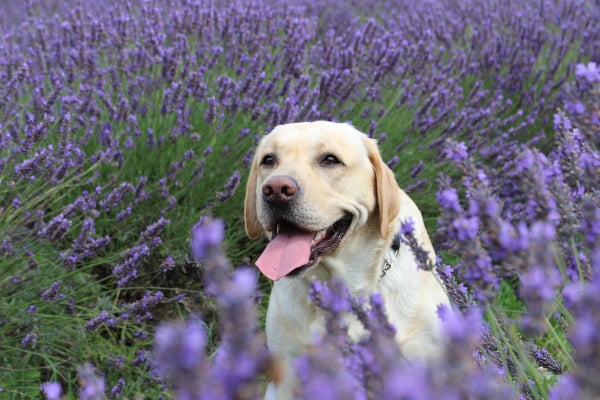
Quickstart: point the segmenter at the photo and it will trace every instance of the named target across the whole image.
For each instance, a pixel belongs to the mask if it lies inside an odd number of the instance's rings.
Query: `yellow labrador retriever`
[[[266,398],[288,399],[294,397],[294,376],[289,362],[304,351],[325,328],[323,317],[308,296],[310,280],[327,280],[334,276],[343,279],[354,295],[381,292],[389,319],[397,329],[396,340],[407,358],[427,358],[435,355],[440,348],[439,323],[436,311],[439,304],[449,304],[448,297],[434,273],[419,269],[411,251],[407,246],[392,246],[402,220],[413,219],[415,235],[434,260],[435,255],[420,212],[416,205],[398,185],[392,172],[383,161],[374,141],[348,124],[318,121],[280,125],[262,139],[257,148],[247,185],[245,204],[245,228],[251,239],[266,233],[271,240],[255,264],[263,274],[274,281],[266,319],[267,344],[271,352],[283,360],[284,377],[281,383],[268,385]],[[357,339],[363,332],[359,321],[350,319],[350,336]]]

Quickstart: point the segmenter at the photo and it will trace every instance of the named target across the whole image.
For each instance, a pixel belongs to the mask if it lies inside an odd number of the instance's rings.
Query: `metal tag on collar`
[[[391,248],[394,252],[391,262],[388,258],[384,259],[384,263],[382,273],[379,278],[383,278],[391,267],[393,262],[396,258],[398,254],[400,247],[400,233],[396,234],[392,242]]]
[[[392,258],[391,259],[391,260],[387,258],[384,259],[384,263],[382,273],[380,276],[380,278],[382,278],[386,275],[387,271],[391,268],[392,264],[392,263],[396,258],[398,254],[399,250],[399,248],[395,249],[394,248],[394,253]]]

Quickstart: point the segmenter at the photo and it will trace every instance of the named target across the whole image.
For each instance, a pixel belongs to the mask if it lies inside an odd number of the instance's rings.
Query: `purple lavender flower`
[[[164,300],[164,295],[161,291],[153,292],[147,292],[141,299],[131,303],[121,305],[123,310],[122,318],[130,317],[132,313],[136,315],[136,321],[140,322],[144,320],[153,318],[152,314],[150,310],[158,304]]]
[[[590,62],[586,64],[577,64],[575,70],[575,75],[580,78],[584,78],[588,83],[592,84],[600,80],[600,69],[595,62]]]
[[[193,375],[204,361],[206,340],[207,342],[205,327],[199,320],[192,319],[185,324],[181,323],[177,324],[163,324],[158,326],[155,335],[155,340],[153,352],[157,371],[159,375],[166,379],[182,379],[182,384],[188,375]]]
[[[390,168],[394,168],[399,162],[400,161],[399,156],[396,155],[386,162],[386,165]]]
[[[97,255],[97,252],[106,247],[110,241],[110,237],[107,236],[95,238],[96,230],[94,220],[90,218],[85,218],[82,223],[82,227],[78,237],[74,239],[70,249],[61,253],[61,256],[68,267],[73,268],[80,264],[84,261]]]
[[[40,387],[40,391],[45,395],[46,399],[47,400],[60,400],[61,395],[62,391],[61,385],[57,382],[44,382]]]
[[[585,104],[583,102],[579,101],[568,101],[564,103],[564,106],[568,113],[572,115],[579,115],[583,114],[586,110]]]
[[[559,271],[546,265],[532,267],[525,273],[521,277],[521,285],[520,289],[521,295],[527,307],[527,311],[520,320],[525,331],[533,333],[543,333],[546,328],[546,317],[549,313],[549,308],[556,296],[556,293],[561,281]]]
[[[134,186],[127,182],[123,182],[123,183],[109,193],[99,202],[99,206],[107,212],[121,203],[126,195],[135,191]]]
[[[478,218],[474,217],[462,217],[454,220],[452,224],[452,229],[454,237],[459,241],[469,241],[475,239],[479,230],[479,222]]]
[[[553,398],[565,399],[568,394],[575,393],[583,398],[594,398],[600,391],[600,387],[594,377],[600,369],[598,354],[600,339],[596,328],[600,322],[600,316],[598,312],[598,304],[600,304],[599,276],[597,272],[589,283],[574,283],[564,288],[563,294],[572,311],[575,318],[570,334],[570,341],[574,347],[574,354],[575,362],[574,367],[567,377],[559,381],[559,385],[553,390]]]
[[[100,314],[87,322],[85,326],[87,330],[93,330],[97,329],[97,327],[104,323],[106,323],[111,317],[107,311],[103,310]]]
[[[39,235],[53,241],[59,240],[63,238],[70,228],[72,224],[72,221],[66,218],[63,214],[59,214],[59,215],[53,218],[45,227],[38,231],[38,235]]]
[[[94,367],[90,364],[85,364],[77,370],[78,372],[80,387],[78,394],[81,400],[100,400],[105,398],[104,391],[105,393],[105,386],[104,379],[98,376]]]
[[[414,234],[415,224],[414,226],[414,222],[411,218],[407,220],[402,222],[401,225],[400,233],[404,236],[409,236]]]
[[[113,274],[118,280],[117,282],[119,286],[124,286],[137,279],[138,275],[138,268],[150,255],[153,249],[159,246],[163,241],[159,235],[163,232],[166,226],[170,224],[170,221],[162,217],[155,222],[147,226],[144,231],[140,233],[140,242],[128,249],[122,254],[121,261],[113,267]]]
[[[581,221],[582,230],[585,237],[585,241],[590,253],[590,261],[592,266],[596,266],[600,265],[600,208],[590,200],[585,200],[582,205],[582,211],[583,217]]]
[[[27,347],[31,346],[37,342],[38,337],[37,333],[33,332],[32,333],[28,333],[20,342],[21,346],[26,347]]]
[[[110,360],[110,364],[111,368],[115,370],[119,370],[123,368],[124,366],[124,357],[120,355],[118,355]]]
[[[168,255],[162,262],[160,266],[160,270],[164,273],[173,269],[174,269],[175,265],[175,260],[173,256],[172,255]]]
[[[123,378],[119,378],[118,382],[111,390],[110,397],[113,398],[117,398],[122,396],[124,387],[125,385],[125,381]]]
[[[223,235],[223,225],[221,221],[204,218],[196,225],[190,246],[193,250],[195,246],[201,249],[203,263],[205,267],[205,284],[207,293],[215,296],[220,308],[219,321],[222,328],[222,342],[218,345],[213,361],[205,357],[206,333],[203,324],[198,319],[190,319],[187,323],[183,322],[160,325],[155,338],[154,359],[154,367],[158,374],[169,382],[178,398],[232,398],[244,393],[249,396],[256,396],[258,387],[254,383],[259,373],[263,373],[268,365],[268,355],[262,337],[258,335],[254,307],[257,277],[256,271],[252,269],[239,269],[232,273],[231,269],[223,255],[220,245]]]
[[[455,188],[448,188],[437,193],[437,196],[439,204],[450,211],[456,212],[461,209],[458,198],[458,194]]]
[[[236,170],[232,175],[229,180],[223,188],[227,191],[217,193],[217,200],[224,201],[233,196],[237,187],[239,186],[241,179],[240,173]]]
[[[460,142],[448,141],[447,146],[445,151],[446,157],[452,160],[457,164],[463,162],[467,157],[467,147],[464,142]]]
[[[350,295],[346,286],[340,281],[337,280],[328,285],[320,281],[314,281],[311,285],[309,293],[312,300],[322,308],[334,313],[349,312],[351,309],[351,304],[348,300]]]
[[[41,295],[41,297],[43,300],[52,302],[62,300],[66,297],[64,293],[60,293],[62,282],[58,281],[53,283],[52,283],[51,287],[43,292]]]
[[[192,239],[190,243],[190,248],[194,257],[199,260],[205,258],[213,247],[220,245],[224,237],[224,222],[221,220],[212,220],[206,217],[201,217],[198,223],[196,223],[192,229]]]
[[[344,367],[339,360],[338,355],[330,348],[327,345],[323,344],[320,349],[306,356],[302,356],[297,359],[294,364],[295,372],[300,382],[300,398],[307,399],[322,399],[326,400],[345,399],[366,399],[367,397],[356,378],[351,375]]]

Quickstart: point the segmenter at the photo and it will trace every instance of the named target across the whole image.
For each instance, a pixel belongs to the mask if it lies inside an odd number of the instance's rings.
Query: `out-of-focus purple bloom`
[[[478,218],[474,217],[466,217],[455,219],[452,226],[456,240],[463,241],[473,240],[477,235],[479,228],[479,222]]]
[[[316,281],[312,283],[309,293],[312,300],[316,302],[321,307],[334,313],[349,312],[351,309],[351,305],[348,300],[349,294],[347,287],[340,281],[336,280],[328,285],[320,281]]]
[[[162,324],[158,326],[155,335],[154,347],[153,351],[155,366],[159,375],[166,379],[182,379],[193,376],[204,361],[206,341],[207,341],[205,327],[198,319],[190,319],[187,323],[169,324]]]
[[[224,238],[224,222],[221,220],[213,220],[203,216],[194,226],[192,229],[192,238],[190,244],[190,248],[194,257],[199,260],[205,258],[211,249],[220,245]]]
[[[600,266],[600,207],[590,200],[585,200],[582,205],[582,211],[583,217],[581,221],[582,230],[585,236],[585,241],[590,253],[591,265],[596,267]],[[596,271],[596,269],[592,267],[592,271]]]
[[[111,368],[115,370],[119,370],[123,368],[124,366],[124,357],[120,355],[111,359],[109,363],[110,363]]]
[[[300,398],[305,399],[322,399],[326,400],[347,399],[363,400],[367,398],[364,388],[361,387],[358,380],[353,376],[349,372],[339,360],[339,355],[331,348],[326,344],[322,344],[320,349],[316,349],[310,354],[299,357],[294,363],[295,372],[300,383]]]
[[[389,168],[393,168],[398,164],[400,160],[399,156],[395,155],[391,159],[386,162],[386,164]]]
[[[147,365],[149,364],[149,353],[147,350],[139,349],[137,350],[136,351],[136,356],[132,362],[133,367],[134,366]]]
[[[521,295],[527,307],[527,311],[520,321],[526,331],[534,333],[543,333],[546,328],[545,323],[545,317],[548,313],[548,308],[556,297],[557,289],[561,282],[561,278],[558,269],[545,265],[532,267],[521,276],[521,285],[520,289]]]
[[[38,337],[37,333],[33,332],[34,333],[28,333],[20,342],[21,345],[25,347],[30,346],[36,343],[38,338]]]
[[[458,164],[464,161],[467,157],[467,148],[466,143],[462,142],[448,141],[445,151],[446,157]]]
[[[582,395],[579,383],[574,378],[572,375],[564,375],[558,378],[558,382],[552,388],[549,394],[549,400],[567,400],[585,398]]]
[[[168,255],[162,262],[160,266],[160,269],[163,273],[172,270],[175,266],[175,260],[173,256],[172,255]]]
[[[586,64],[577,64],[575,68],[575,75],[580,78],[584,78],[588,83],[592,84],[600,80],[600,69],[596,62],[590,62]]]
[[[101,400],[105,398],[104,391],[105,393],[105,383],[103,378],[98,376],[94,367],[90,364],[86,364],[79,368],[78,372],[80,387],[78,394],[81,400]]]
[[[596,377],[600,370],[600,335],[597,328],[600,324],[600,275],[596,269],[591,281],[583,283],[572,283],[563,289],[563,293],[574,318],[574,322],[569,333],[569,340],[574,348],[574,363],[573,368],[569,375],[560,380],[557,386],[553,389],[551,398],[562,399],[567,399],[569,395],[575,393],[580,398],[595,398],[600,391],[600,385]]]
[[[461,209],[459,202],[458,194],[455,188],[448,188],[437,193],[437,198],[440,205],[450,211],[457,212]]]
[[[171,384],[176,398],[213,399],[236,398],[240,396],[253,398],[258,396],[258,387],[255,383],[258,375],[265,372],[268,365],[269,356],[262,337],[258,332],[254,307],[257,275],[255,270],[247,268],[233,272],[222,252],[220,245],[223,235],[223,222],[203,218],[195,227],[194,234],[201,236],[192,238],[191,248],[200,247],[205,268],[205,291],[215,297],[219,306],[219,322],[222,329],[222,341],[218,345],[213,359],[207,358],[204,353],[206,341],[206,335],[203,325],[197,320],[191,319],[186,323],[179,322],[159,326],[155,337],[154,358],[154,368],[162,378]]]
[[[574,115],[578,115],[583,114],[586,110],[586,108],[583,102],[579,101],[568,101],[566,102],[565,102],[564,106],[568,113]]]
[[[559,112],[555,113],[553,118],[554,124],[554,128],[556,131],[563,130],[568,130],[572,129],[572,124],[568,117],[566,117],[563,113]]]
[[[419,160],[419,161],[416,165],[415,164],[411,170],[410,174],[411,178],[416,179],[418,176],[423,170],[425,166],[424,162],[422,160]]]
[[[60,398],[62,391],[61,385],[57,382],[44,382],[40,387],[40,391],[45,395],[46,399],[47,400],[60,400]]]

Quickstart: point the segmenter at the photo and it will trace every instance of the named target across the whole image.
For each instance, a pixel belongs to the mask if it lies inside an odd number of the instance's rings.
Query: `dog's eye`
[[[326,155],[322,157],[321,162],[320,160],[321,165],[328,166],[330,166],[343,165],[343,164],[335,155],[331,154],[326,154]]]
[[[273,155],[267,154],[262,159],[260,163],[260,165],[265,166],[272,166],[275,164],[276,160],[274,156]]]

